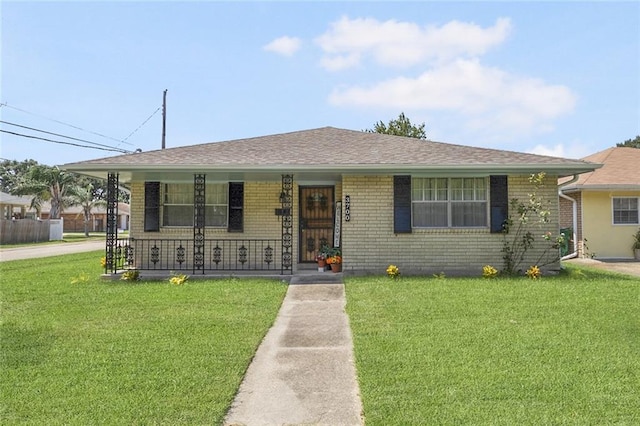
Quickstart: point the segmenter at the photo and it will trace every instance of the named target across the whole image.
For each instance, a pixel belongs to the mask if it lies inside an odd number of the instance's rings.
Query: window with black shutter
[[[490,176],[490,222],[491,226],[490,229],[491,233],[499,233],[503,231],[504,224],[508,217],[508,206],[509,202],[508,197],[508,181],[507,176],[501,175]]]
[[[411,218],[411,176],[394,176],[394,233],[412,233]]]
[[[229,217],[228,232],[243,232],[243,200],[244,186],[243,182],[229,182]]]
[[[144,232],[157,232],[160,228],[160,182],[145,182],[145,188],[144,197],[145,201],[144,210]]]

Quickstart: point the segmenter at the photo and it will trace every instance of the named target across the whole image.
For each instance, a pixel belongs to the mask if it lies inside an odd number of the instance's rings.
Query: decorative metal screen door
[[[320,249],[323,245],[333,246],[334,218],[334,187],[300,187],[299,207],[300,221],[300,234],[299,252],[300,262],[314,262],[317,255]]]

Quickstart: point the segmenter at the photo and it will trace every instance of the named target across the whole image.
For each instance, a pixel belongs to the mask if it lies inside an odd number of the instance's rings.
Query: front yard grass
[[[220,424],[257,348],[276,316],[286,291],[286,286],[274,280],[191,280],[179,287],[166,282],[145,282],[101,281],[100,252],[0,263],[0,293],[1,297],[0,330],[1,353],[0,360],[0,424],[54,425],[59,424]]]
[[[384,277],[349,278],[346,282],[347,306],[354,340],[356,363],[367,425],[472,424],[476,425],[621,424],[640,424],[640,279],[572,267],[563,276],[533,281],[523,278],[485,280],[481,278],[445,279],[404,277],[396,281]]]

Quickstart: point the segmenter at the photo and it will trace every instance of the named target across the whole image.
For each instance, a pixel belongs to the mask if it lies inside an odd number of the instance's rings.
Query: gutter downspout
[[[568,185],[577,181],[579,177],[578,173],[574,175],[572,179],[564,183],[559,187],[558,191],[558,195],[562,198],[566,199],[572,203],[572,221],[573,233],[572,237],[574,242],[574,251],[560,259],[561,261],[573,258],[578,256],[577,245],[578,247],[577,234],[577,201],[574,199],[566,195],[562,191],[562,187]]]

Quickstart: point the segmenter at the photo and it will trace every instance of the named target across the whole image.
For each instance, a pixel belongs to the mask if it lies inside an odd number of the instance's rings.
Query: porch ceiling
[[[103,171],[99,170],[91,171],[84,171],[80,173],[90,176],[105,179],[110,172],[119,173],[119,183],[130,183],[134,181],[162,181],[189,182],[193,181],[194,174],[199,173],[205,173],[208,181],[223,181],[221,182],[239,181],[280,182],[283,174],[288,174],[293,173],[295,181],[324,182],[336,182],[341,180],[342,173],[335,171],[309,171],[301,170],[293,171],[289,170],[267,171],[218,170],[156,170],[139,170],[131,171],[127,170],[113,171]]]

